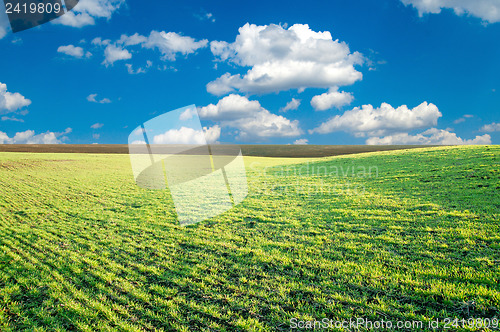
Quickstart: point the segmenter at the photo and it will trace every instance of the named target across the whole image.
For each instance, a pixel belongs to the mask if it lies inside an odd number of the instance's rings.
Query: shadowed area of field
[[[401,150],[417,148],[423,148],[419,145],[401,145],[379,146],[357,145],[241,145],[241,149],[244,156],[295,158],[300,158],[309,157],[313,158],[361,153],[383,151]],[[0,145],[0,152],[18,152],[41,153],[78,153],[101,154],[129,154],[128,145],[122,145]]]

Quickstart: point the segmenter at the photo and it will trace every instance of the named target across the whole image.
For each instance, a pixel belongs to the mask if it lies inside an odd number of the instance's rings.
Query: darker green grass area
[[[500,183],[500,148],[494,146],[437,148],[386,152],[337,157],[295,164],[262,158],[248,158],[249,196],[242,204],[221,216],[193,226],[180,227],[175,219],[175,210],[167,192],[142,190],[134,185],[127,156],[58,154],[46,155],[0,153],[0,331],[238,331],[289,331],[291,319],[307,320],[365,318],[372,320],[423,321],[425,327],[431,320],[448,318],[495,318],[500,316],[500,235],[499,231]]]

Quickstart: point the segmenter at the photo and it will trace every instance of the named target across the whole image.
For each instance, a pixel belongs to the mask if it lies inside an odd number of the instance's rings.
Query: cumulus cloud
[[[311,101],[311,105],[318,111],[322,111],[334,108],[340,108],[343,106],[349,105],[354,99],[353,95],[351,93],[343,92],[339,92],[335,88],[329,90],[331,91],[313,97]]]
[[[115,12],[125,3],[125,0],[80,0],[77,6],[71,11],[53,21],[54,24],[58,24],[68,26],[79,28],[90,25],[94,25],[96,19],[110,19]]]
[[[104,53],[105,59],[102,63],[107,66],[112,65],[117,61],[124,60],[128,60],[132,58],[132,55],[128,50],[116,45],[110,44],[105,49]]]
[[[12,93],[7,91],[7,85],[0,82],[0,114],[6,114],[18,111],[18,110],[31,104],[31,100],[26,98],[19,93]]]
[[[300,135],[302,132],[299,127],[299,122],[296,120],[292,121],[282,116],[275,115],[262,107],[258,101],[251,101],[247,98],[239,95],[232,94],[220,100],[216,105],[212,104],[199,109],[200,118],[215,121],[220,121],[222,126],[232,127],[237,129],[239,134],[238,139],[245,140],[275,137],[292,137]]]
[[[95,99],[97,98],[98,94],[91,94],[87,97],[87,101],[95,103],[106,104],[112,103],[111,102],[111,100],[107,98],[103,98],[100,100]]]
[[[465,14],[477,17],[488,23],[493,23],[500,22],[500,2],[497,0],[400,0],[406,5],[411,5],[417,9],[420,16],[427,13],[432,13],[436,14],[440,13],[442,9],[451,9],[458,15],[463,15]]]
[[[239,33],[233,43],[222,41],[214,41],[210,44],[212,53],[220,61],[226,61],[235,65],[245,67],[252,67],[243,75],[226,73],[214,81],[207,84],[207,91],[215,95],[222,95],[237,91],[248,93],[267,93],[295,89],[302,90],[309,87],[322,88],[329,88],[350,85],[362,79],[362,74],[353,67],[363,62],[363,56],[357,52],[351,53],[346,43],[333,40],[331,32],[316,32],[310,29],[308,25],[296,24],[287,29],[277,25],[266,25],[260,26],[248,23],[239,29]]]
[[[35,131],[31,130],[16,133],[13,137],[9,137],[5,132],[0,132],[0,144],[61,144],[68,139],[65,135],[66,135],[72,132],[72,128],[68,128],[63,132],[59,133],[47,131],[47,132],[39,134],[35,134]]]
[[[258,101],[250,101],[246,97],[234,94],[232,94],[220,100],[217,105],[211,104],[205,107],[199,108],[199,113],[202,118],[209,119],[213,121],[217,121],[221,120],[228,121],[249,117],[261,111],[262,107]]]
[[[297,110],[299,107],[302,101],[294,98],[292,98],[292,100],[286,104],[286,106],[280,109],[280,112],[286,112],[292,110]]]
[[[297,145],[307,145],[308,143],[308,139],[299,139],[293,142],[295,143],[292,144]]]
[[[437,121],[442,115],[436,105],[425,102],[414,108],[410,109],[405,105],[395,108],[384,102],[379,108],[375,108],[371,105],[363,105],[361,108],[357,107],[340,115],[333,117],[315,129],[310,131],[310,133],[319,133],[324,134],[336,131],[343,131],[352,133],[357,137],[386,135],[388,133],[394,133],[429,127],[437,125]]]
[[[497,123],[493,122],[493,123],[485,125],[480,129],[480,131],[485,132],[499,132],[500,130],[500,123]]]
[[[400,133],[383,137],[372,137],[366,140],[366,144],[371,145],[449,145],[484,145],[491,144],[491,136],[486,134],[482,136],[477,136],[473,139],[463,139],[459,137],[454,133],[446,130],[431,128],[419,134],[413,135],[406,133]]]
[[[153,141],[154,144],[200,144],[214,143],[220,138],[221,128],[217,125],[214,126],[209,128],[204,128],[204,130],[197,130],[184,126],[179,129],[172,129],[165,132],[165,133],[154,136]],[[132,143],[135,144],[141,144],[139,143]]]
[[[64,46],[60,46],[57,51],[57,52],[61,53],[77,58],[83,58],[84,56],[88,58],[92,56],[93,55],[89,52],[85,52],[83,48],[72,45],[68,45]]]

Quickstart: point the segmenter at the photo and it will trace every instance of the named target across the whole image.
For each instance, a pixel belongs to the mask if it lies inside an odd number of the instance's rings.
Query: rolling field
[[[128,155],[0,153],[0,331],[289,331],[291,319],[306,320],[365,318],[370,320],[417,321],[429,322],[438,318],[500,318],[500,146],[470,146],[391,151],[313,159],[246,157],[249,195],[243,203],[219,217],[188,227],[179,227],[169,192],[143,190],[134,185]]]
[[[239,145],[244,156],[269,157],[300,158],[328,157],[332,156],[370,152],[387,151],[418,148],[421,146],[415,145],[378,145],[374,146],[364,145]],[[49,153],[74,153],[97,154],[129,154],[129,145],[114,145],[99,144],[85,145],[81,144],[77,145],[65,144],[48,145],[24,144],[20,145],[10,144],[0,145],[0,152]],[[225,145],[218,145],[219,147]]]

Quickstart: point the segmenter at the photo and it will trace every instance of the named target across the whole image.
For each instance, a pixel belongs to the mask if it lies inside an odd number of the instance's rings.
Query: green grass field
[[[365,318],[373,320],[411,320],[427,322],[437,318],[500,318],[500,146],[433,148],[371,153],[311,160],[247,157],[249,196],[241,205],[217,218],[188,227],[178,226],[173,205],[167,192],[142,190],[135,185],[127,155],[43,154],[0,153],[0,331],[289,331],[291,319],[307,320]]]

